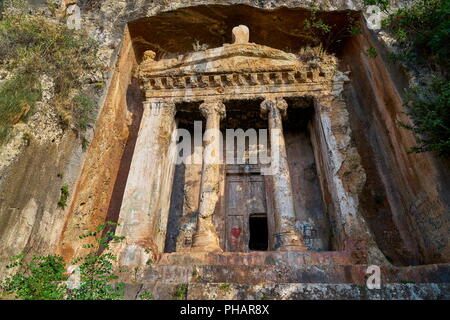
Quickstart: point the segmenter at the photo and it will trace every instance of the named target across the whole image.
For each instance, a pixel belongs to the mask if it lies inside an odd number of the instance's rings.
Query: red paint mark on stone
[[[236,227],[232,227],[231,230],[231,234],[234,238],[238,238],[239,237],[242,230],[240,229],[242,228]]]
[[[241,233],[242,229],[238,227],[232,227],[231,230],[231,243],[232,247],[237,248],[239,245],[239,237]]]

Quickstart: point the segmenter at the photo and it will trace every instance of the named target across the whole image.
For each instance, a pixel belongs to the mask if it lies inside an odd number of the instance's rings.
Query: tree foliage
[[[412,152],[421,152],[432,151],[443,157],[450,157],[450,82],[440,78],[435,78],[427,88],[416,88],[410,91],[407,97],[408,113],[414,121],[414,125],[410,126],[403,123],[401,125],[413,131],[416,135],[418,145],[412,148]]]
[[[119,277],[114,272],[113,262],[117,259],[109,250],[110,249],[109,242],[121,242],[124,238],[116,236],[112,231],[106,230],[107,226],[116,224],[108,222],[97,227],[94,232],[90,232],[80,236],[80,239],[91,239],[90,243],[83,245],[83,247],[90,250],[88,254],[81,258],[76,259],[73,264],[81,263],[80,267],[81,283],[80,287],[72,290],[69,295],[69,299],[74,300],[115,300],[122,299],[124,294],[124,284],[120,282],[115,282]]]
[[[450,157],[450,78],[449,74],[450,60],[450,0],[416,0],[407,2],[405,6],[390,13],[382,24],[383,28],[391,34],[397,41],[398,52],[389,56],[395,61],[400,61],[417,73],[421,73],[424,68],[432,75],[431,79],[422,84],[410,88],[407,92],[405,101],[408,115],[413,119],[413,125],[398,123],[402,126],[414,132],[418,144],[410,150],[414,152],[433,152],[440,156]],[[378,5],[383,11],[389,11],[389,0],[365,0],[365,4]],[[423,78],[422,74],[418,77]]]
[[[387,17],[383,22],[383,27],[389,31],[401,44],[401,59],[423,64],[427,64],[432,70],[444,73],[448,72],[450,64],[449,56],[450,52],[450,1],[446,0],[417,0],[410,6],[399,9]]]

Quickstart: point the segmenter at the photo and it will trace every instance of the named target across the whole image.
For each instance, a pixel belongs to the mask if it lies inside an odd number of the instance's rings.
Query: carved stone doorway
[[[261,175],[258,166],[244,165],[228,165],[226,174],[225,217],[226,228],[225,229],[225,250],[231,252],[248,252],[252,250],[269,250],[269,245],[268,240],[266,248],[262,249],[258,246],[250,246],[251,234],[250,229],[253,228],[253,241],[255,236],[259,239],[270,239],[269,230],[272,230],[273,223],[268,202],[268,197],[265,177]],[[255,218],[266,219],[266,227],[258,228],[254,228],[263,224],[251,224],[250,220]],[[259,233],[260,237],[255,234]]]

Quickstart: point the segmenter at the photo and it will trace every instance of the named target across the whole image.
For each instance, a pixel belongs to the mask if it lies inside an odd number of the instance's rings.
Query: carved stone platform
[[[382,281],[381,288],[369,290],[366,285],[367,277],[366,272],[368,265],[364,264],[356,265],[324,264],[288,265],[284,264],[260,265],[160,265],[167,262],[168,257],[164,257],[159,263],[147,266],[144,270],[137,272],[137,277],[126,282],[126,299],[135,299],[144,292],[151,292],[155,299],[175,299],[175,293],[182,285],[186,290],[186,299],[223,299],[227,300],[246,299],[256,300],[267,299],[382,299],[450,299],[450,287],[448,277],[450,270],[450,264],[440,264],[412,267],[401,267],[387,266],[381,267]],[[170,259],[181,258],[170,255]],[[228,257],[237,258],[236,254]]]
[[[280,251],[264,252],[263,251],[257,252],[249,252],[251,253],[231,252],[218,253],[196,252],[185,253],[181,252],[167,253],[163,254],[156,265],[211,265],[234,266],[247,266],[270,265],[291,265],[295,266],[304,265],[341,265],[364,264],[366,263],[364,256],[359,255],[355,252],[315,252],[311,251],[303,252],[284,252]]]

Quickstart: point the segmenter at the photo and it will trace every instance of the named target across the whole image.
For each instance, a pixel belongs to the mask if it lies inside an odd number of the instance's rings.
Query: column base
[[[308,250],[306,246],[304,245],[298,232],[294,231],[291,231],[287,232],[279,233],[275,234],[275,245],[276,251],[306,251]]]
[[[209,233],[202,233],[194,235],[193,240],[193,244],[190,250],[192,252],[207,252],[222,253],[223,251],[220,247],[219,243],[217,236],[213,235]]]
[[[133,243],[113,243],[110,250],[117,258],[116,264],[119,266],[133,268],[138,267],[142,267],[147,265],[149,261],[154,261],[158,260],[158,252],[153,252],[150,248],[153,246],[146,246],[137,242]]]
[[[286,246],[282,246],[276,249],[276,251],[291,251],[300,252],[304,252],[308,251],[308,248],[302,245],[284,245]]]

